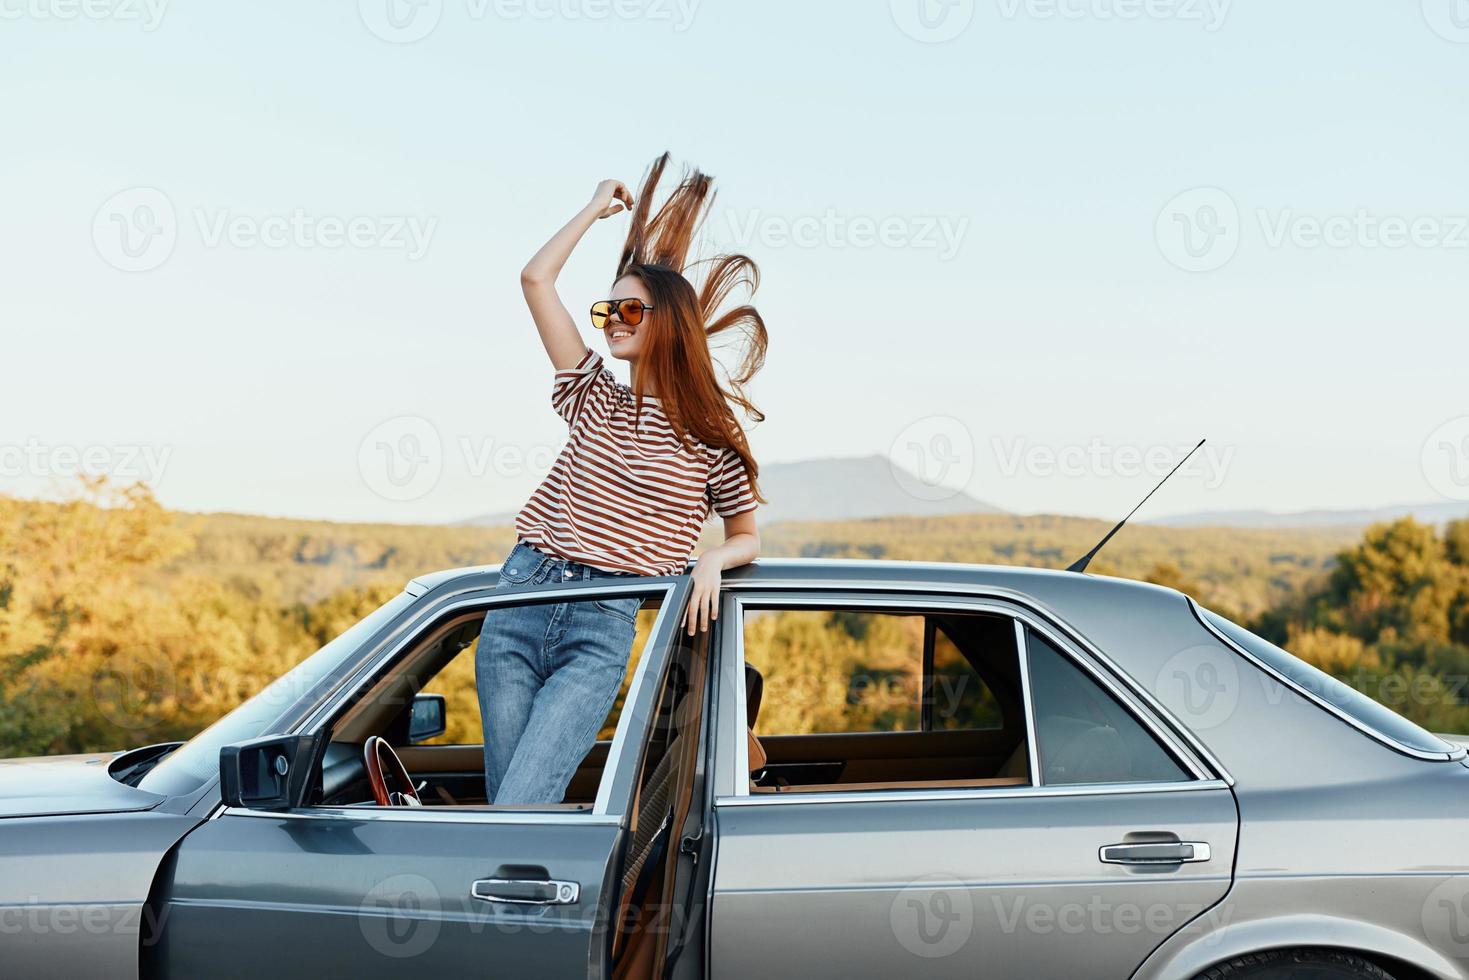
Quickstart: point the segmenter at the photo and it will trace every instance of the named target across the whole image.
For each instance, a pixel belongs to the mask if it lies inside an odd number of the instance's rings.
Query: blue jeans
[[[560,803],[574,772],[592,746],[620,688],[635,635],[635,619],[643,599],[634,597],[523,605],[492,608],[485,617],[476,653],[476,681],[483,723],[487,801],[496,804]],[[498,588],[608,578],[633,578],[630,574],[610,572],[547,555],[522,542],[516,545],[502,564]]]

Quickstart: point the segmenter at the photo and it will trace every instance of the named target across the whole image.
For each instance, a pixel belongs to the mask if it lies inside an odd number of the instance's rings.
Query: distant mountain
[[[1439,502],[1415,505],[1399,505],[1376,508],[1348,510],[1313,510],[1283,513],[1255,510],[1202,512],[1150,520],[1143,523],[1169,527],[1296,528],[1325,527],[1360,527],[1410,516],[1423,523],[1438,525],[1453,520],[1469,517],[1469,502]]]
[[[762,524],[790,521],[837,520],[906,516],[933,516],[976,513],[998,514],[1004,512],[963,492],[943,492],[942,499],[927,499],[942,494],[930,491],[915,475],[894,465],[884,455],[822,459],[762,465],[760,480],[762,492],[768,501],[759,514]],[[498,526],[513,523],[514,512],[484,515],[461,523],[473,526]]]

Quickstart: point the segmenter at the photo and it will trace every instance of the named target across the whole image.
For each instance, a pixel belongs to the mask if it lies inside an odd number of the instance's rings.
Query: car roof
[[[866,559],[794,558],[761,558],[749,564],[724,572],[726,584],[743,583],[765,587],[787,584],[797,588],[828,584],[838,587],[912,584],[982,586],[1023,595],[1080,589],[1117,593],[1180,596],[1175,590],[1134,580],[1054,569],[1018,566]],[[486,564],[438,571],[418,576],[409,583],[409,591],[418,596],[448,585],[456,590],[493,586],[498,577],[499,564]]]

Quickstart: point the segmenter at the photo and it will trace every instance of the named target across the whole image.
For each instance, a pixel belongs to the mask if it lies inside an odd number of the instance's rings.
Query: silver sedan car
[[[729,573],[716,627],[691,638],[680,625],[689,577],[547,583],[537,569],[470,568],[428,575],[191,741],[107,755],[0,762],[0,976],[84,978],[562,977],[873,978],[1469,978],[1469,837],[1459,825],[1469,797],[1464,745],[1430,733],[1173,590],[1072,572],[933,564],[769,560]],[[486,805],[472,664],[485,612],[498,606],[559,601],[571,617],[583,604],[633,595],[643,598],[632,668],[605,730],[558,804],[516,809]]]

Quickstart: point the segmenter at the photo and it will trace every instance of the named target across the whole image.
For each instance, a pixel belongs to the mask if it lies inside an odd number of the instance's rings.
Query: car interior
[[[391,667],[373,680],[333,720],[314,806],[360,806],[383,805],[374,795],[365,748],[375,736],[384,740],[402,763],[418,801],[425,806],[485,807],[484,764],[479,706],[474,687],[474,651],[486,613],[482,610],[463,613],[437,625]],[[583,760],[559,805],[538,805],[535,809],[591,810],[610,748],[610,737],[648,629],[640,628],[621,693],[602,729],[602,735]],[[660,602],[651,596],[640,611],[640,623],[650,622]],[[451,725],[460,738],[445,739]],[[401,786],[390,802],[401,803]]]
[[[941,788],[976,789],[1031,785],[1027,718],[1015,619],[1001,614],[891,609],[746,607],[745,622],[747,752],[751,795]],[[1048,640],[1026,629],[1027,657],[1041,784],[1175,781],[1188,778],[1184,769],[1115,698]],[[844,687],[813,687],[799,669],[803,660],[823,661],[848,673]],[[813,700],[812,689],[826,692]]]
[[[746,609],[746,623],[762,615],[802,617],[843,638],[858,628],[864,633],[858,660],[847,665],[846,704],[837,707],[824,731],[790,732],[762,720],[762,707],[776,698],[792,702],[803,684],[783,691],[778,685],[791,674],[794,652],[778,639],[762,644],[746,629],[746,715],[750,730],[747,741],[752,794],[805,793],[901,788],[1016,786],[1029,784],[1022,687],[1013,619],[990,614],[905,612],[900,610],[787,610]],[[887,690],[890,710],[874,720],[860,708],[871,690]],[[873,629],[875,619],[900,622],[903,628],[892,632]],[[788,704],[787,717],[801,716],[801,705]],[[874,677],[897,682],[882,689],[871,683]],[[769,679],[757,664],[774,664]]]

